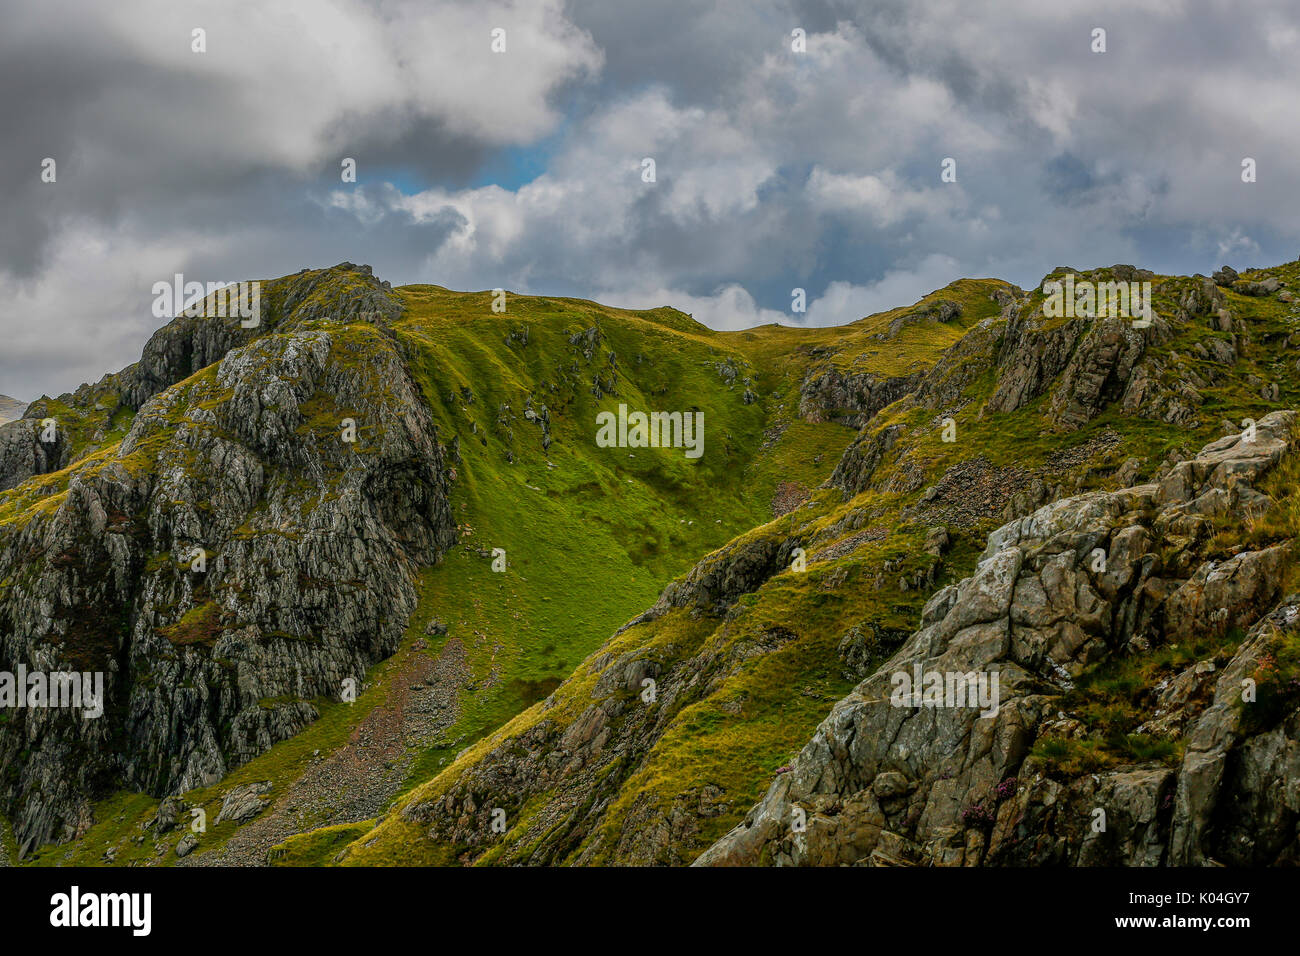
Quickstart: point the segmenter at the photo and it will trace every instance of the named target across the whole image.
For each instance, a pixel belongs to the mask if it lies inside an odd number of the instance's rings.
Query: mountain
[[[1255,438],[1229,434],[1149,483],[1117,490],[1098,490],[1052,503],[993,532],[974,574],[935,593],[922,612],[921,626],[889,662],[837,703],[808,744],[743,822],[696,859],[702,865],[883,863],[1057,865],[1266,865],[1298,861],[1293,789],[1300,767],[1295,751],[1299,601],[1294,586],[1292,502],[1282,502],[1294,486],[1294,412],[1273,412],[1260,420]],[[923,669],[949,675],[996,669],[1002,681],[999,705],[991,716],[971,707],[896,707],[890,677]],[[797,807],[811,818],[800,836],[789,831]],[[1247,680],[1261,684],[1260,701],[1242,703]],[[1242,513],[1263,525],[1252,533],[1232,524]]]
[[[1047,296],[996,280],[960,280],[914,304],[837,328],[713,332],[668,307],[637,313],[566,299],[462,293],[430,285],[393,289],[351,263],[265,282],[263,323],[180,318],[155,334],[138,364],[66,396],[34,402],[23,421],[0,427],[0,606],[0,670],[38,661],[109,674],[103,718],[18,709],[0,727],[0,764],[16,851],[38,863],[772,864],[1279,863],[1296,859],[1300,661],[1292,545],[1297,525],[1293,426],[1300,376],[1285,347],[1300,339],[1300,263],[1212,278],[1159,276],[1127,265],[1048,278],[1152,284],[1151,320],[1060,317]],[[703,412],[705,449],[601,447],[596,415],[621,410]],[[895,701],[900,674],[997,676],[997,707],[913,706]],[[57,419],[57,442],[39,442],[29,420]],[[209,823],[197,836],[184,825],[198,810]]]

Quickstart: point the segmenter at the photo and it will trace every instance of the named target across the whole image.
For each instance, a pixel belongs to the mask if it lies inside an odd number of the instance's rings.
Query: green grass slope
[[[1286,295],[1261,297],[1225,290],[1224,308],[1236,325],[1221,329],[1214,317],[1179,313],[1200,280],[1155,275],[1155,309],[1169,320],[1169,334],[1146,351],[1169,389],[1180,388],[1189,370],[1203,383],[1190,420],[1172,422],[1136,414],[1111,401],[1083,425],[1062,425],[1050,410],[1056,383],[1012,412],[987,409],[998,383],[997,360],[1009,331],[996,306],[963,309],[973,321],[930,329],[881,360],[889,374],[932,365],[946,347],[952,360],[936,372],[933,401],[899,401],[865,427],[864,438],[893,429],[900,435],[864,489],[847,497],[819,490],[804,507],[730,543],[736,547],[757,536],[802,543],[811,554],[806,570],[782,569],[739,597],[722,616],[682,609],[634,627],[605,642],[556,692],[461,755],[453,765],[412,792],[338,856],[349,864],[686,863],[735,824],[854,681],[841,668],[840,643],[856,633],[863,651],[878,664],[918,622],[920,606],[939,585],[970,573],[987,532],[1003,522],[1011,494],[1045,485],[1057,495],[1120,484],[1119,466],[1135,458],[1138,478],[1148,477],[1167,461],[1222,434],[1225,426],[1300,402],[1300,376],[1283,345],[1300,338],[1300,308]],[[864,331],[888,328],[894,316],[868,319],[843,329],[809,332],[769,327],[732,336],[773,383],[794,354],[864,366],[878,360]],[[590,757],[575,801],[576,775],[531,786],[529,749],[542,741],[573,740],[603,704],[617,714],[605,724],[618,745]],[[632,658],[642,660],[673,691],[671,702],[641,705],[617,677]],[[926,554],[927,528],[942,523],[953,539],[941,561]],[[499,835],[480,825],[484,805],[504,808],[509,828]],[[1300,288],[1300,264],[1265,270],[1291,288]],[[1237,358],[1228,365],[1203,346],[1211,339],[1234,348]],[[1288,524],[1263,537],[1271,541],[1295,532]],[[955,441],[942,437],[946,418],[956,424]],[[1043,298],[1034,291],[1023,311],[1032,314]],[[1054,324],[1016,334],[1047,337]],[[1104,282],[1112,271],[1100,270],[1091,277]]]
[[[320,720],[213,785],[181,796],[182,803],[216,820],[224,794],[239,784],[268,781],[279,795],[324,758],[346,746],[364,721],[393,704],[404,676],[454,643],[463,651],[468,675],[456,690],[456,719],[435,738],[408,748],[401,762],[403,793],[443,771],[462,751],[551,693],[610,633],[652,603],[664,584],[704,554],[773,517],[773,500],[782,486],[809,495],[825,478],[854,433],[841,425],[805,421],[798,416],[799,388],[816,350],[789,352],[798,330],[771,328],[740,334],[714,333],[673,309],[626,311],[579,300],[509,296],[504,314],[492,311],[492,293],[457,293],[429,285],[397,290],[407,309],[391,326],[435,416],[444,443],[458,450],[452,502],[461,544],[420,579],[421,602],[397,654],[372,669],[356,704],[316,699]],[[30,861],[37,865],[106,863],[170,865],[181,828],[161,838],[145,828],[158,809],[157,798],[122,792],[98,803],[88,832],[70,844],[41,848]],[[0,521],[22,524],[32,512],[56,509],[75,473],[109,464],[133,415],[98,393],[64,417],[88,432],[74,466],[34,478],[0,496]],[[596,413],[616,410],[621,402],[633,410],[702,411],[705,419],[705,455],[695,462],[675,448],[597,448]],[[316,862],[363,822],[323,811],[309,826],[308,845],[330,849],[300,854],[292,845],[273,854],[281,862]],[[209,827],[187,864],[223,850],[239,826],[229,821]],[[850,363],[868,343],[877,352],[880,342],[851,329],[835,347]],[[372,327],[361,322],[341,329],[341,341],[364,341]],[[341,348],[330,360],[365,362],[365,350]],[[171,388],[204,387],[212,367]],[[342,309],[342,299],[315,303],[322,318]],[[506,572],[493,572],[493,548],[506,551]],[[836,341],[836,332],[809,332],[822,343]],[[147,445],[132,466],[151,467]],[[934,360],[942,349],[930,348],[918,360]]]
[[[937,586],[968,573],[1010,494],[1039,482],[1069,491],[1115,484],[1115,469],[1132,456],[1148,476],[1170,455],[1221,434],[1222,424],[1300,403],[1300,379],[1280,347],[1300,332],[1300,312],[1284,299],[1225,292],[1227,309],[1249,330],[1245,338],[1198,321],[1183,324],[1151,351],[1165,362],[1171,388],[1184,369],[1201,370],[1207,383],[1193,422],[1174,425],[1126,413],[1113,404],[1080,427],[1061,428],[1049,416],[1050,392],[1008,413],[985,409],[999,382],[993,366],[1007,331],[1001,303],[1020,290],[996,280],[962,280],[912,305],[831,329],[768,328],[716,333],[671,308],[629,312],[581,300],[509,295],[504,313],[492,311],[493,295],[416,285],[398,290],[406,310],[391,326],[438,422],[441,439],[458,452],[451,498],[461,543],[420,578],[420,602],[398,654],[374,667],[356,704],[316,701],[322,718],[213,786],[180,797],[215,820],[223,794],[241,783],[271,781],[273,797],[350,741],[367,717],[392,705],[411,670],[453,646],[463,653],[467,675],[456,690],[455,719],[435,737],[405,746],[392,808],[361,816],[323,813],[271,851],[272,861],[285,865],[564,862],[686,862],[733,826],[856,679],[843,657],[846,640],[858,649],[858,667],[879,663],[916,624],[921,606]],[[528,791],[510,811],[510,831],[483,842],[429,839],[429,827],[405,811],[459,792],[489,758],[545,723],[565,728],[610,694],[607,674],[630,653],[691,684],[653,715],[654,733],[644,733],[634,706],[614,729],[645,747],[590,770],[602,776],[599,808],[570,812],[553,788]],[[896,401],[865,426],[864,438],[895,427],[901,437],[860,493],[822,486],[855,436],[855,430],[799,414],[805,378],[827,372],[890,379],[929,371],[953,383],[943,402]],[[807,570],[781,569],[739,594],[723,617],[683,607],[609,637],[701,559],[714,560],[763,540],[799,543],[807,552]],[[171,864],[178,830],[162,841],[143,830],[159,802],[144,794],[117,794],[100,803],[82,839],[37,853],[35,864],[96,863],[112,848],[115,863]],[[703,411],[706,454],[693,462],[678,449],[596,447],[596,415],[624,403],[632,410]],[[0,497],[0,521],[22,522],[26,510],[55,507],[67,475],[38,476]],[[1156,309],[1171,314],[1195,280],[1156,276]],[[1227,375],[1201,354],[1208,339],[1235,341],[1241,356]],[[210,828],[187,863],[223,850],[239,827],[229,822]],[[925,549],[931,526],[946,526],[952,540],[940,556]],[[1300,267],[1291,264],[1267,272],[1300,288]],[[659,839],[654,828],[686,816],[691,822]],[[957,441],[942,441],[939,420],[956,422]],[[493,572],[493,549],[505,550],[506,571]],[[94,468],[100,449],[78,465]]]

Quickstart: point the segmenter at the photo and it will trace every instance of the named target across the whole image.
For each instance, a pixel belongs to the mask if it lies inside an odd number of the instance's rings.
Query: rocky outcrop
[[[1135,328],[1132,319],[1114,318],[1078,319],[1049,324],[1038,310],[1019,317],[1009,325],[998,362],[998,382],[986,406],[992,412],[1013,412],[1050,390],[1048,419],[1068,427],[1078,427],[1095,417],[1105,406],[1124,397],[1126,389],[1151,342],[1163,340],[1168,334],[1167,324],[1157,316],[1148,329]]]
[[[1256,484],[1291,446],[1294,413],[1274,413],[1259,421],[1257,432],[1226,436],[1169,471],[1160,482],[1057,501],[992,533],[974,575],[935,594],[922,612],[921,627],[889,661],[835,706],[809,743],[741,824],[701,855],[699,865],[974,864],[1262,864],[1297,859],[1300,697],[1275,665],[1295,648],[1300,596],[1282,596],[1283,572],[1293,559],[1291,541],[1239,551],[1225,560],[1206,555],[1215,520],[1271,503]],[[1164,757],[1134,751],[1097,762],[1092,773],[1050,759],[1063,751],[1095,756],[1102,743],[1070,701],[1079,677],[1101,662],[1141,661],[1149,651],[1208,639],[1222,639],[1222,659],[1197,660],[1147,692],[1152,718],[1120,743],[1144,742]],[[942,675],[938,696],[910,695],[913,676]],[[1258,701],[1242,703],[1245,678],[1260,684]],[[1245,630],[1248,636],[1237,648],[1228,636]],[[994,692],[974,699],[964,688]]]
[[[815,422],[834,421],[851,427],[860,428],[882,409],[903,397],[914,389],[923,376],[920,372],[902,376],[884,377],[862,372],[857,373],[845,372],[833,367],[810,370],[800,388],[799,414],[806,420]]]
[[[665,587],[655,605],[626,624],[620,632],[636,625],[656,620],[673,608],[690,608],[717,615],[723,615],[736,599],[757,589],[762,583],[790,566],[794,551],[802,545],[799,539],[758,531],[732,542],[701,560],[684,576]]]
[[[403,308],[399,298],[374,276],[370,266],[343,263],[328,270],[308,270],[268,283],[258,324],[247,328],[242,319],[180,316],[154,334],[146,346],[139,362],[120,373],[117,385],[127,406],[135,409],[162,390],[223,358],[229,351],[290,322],[307,322],[323,319],[345,322],[360,318],[381,327],[399,316]]]
[[[13,487],[30,476],[60,470],[99,447],[107,436],[109,422],[121,411],[133,413],[158,393],[221,360],[228,352],[287,325],[324,319],[344,322],[359,319],[383,327],[402,314],[401,299],[365,265],[344,263],[326,270],[308,270],[263,284],[257,321],[233,315],[220,318],[214,297],[207,298],[200,316],[179,315],[151,336],[138,362],[93,384],[59,397],[57,409],[45,397],[27,405],[21,420],[0,426],[0,491]],[[39,423],[52,419],[56,425],[51,435]],[[77,432],[79,440],[68,437]]]
[[[842,490],[845,499],[851,498],[869,486],[872,477],[887,455],[897,443],[904,430],[903,425],[893,424],[873,430],[865,429],[850,444],[840,459],[827,483]]]
[[[1178,425],[1191,424],[1202,401],[1198,389],[1206,386],[1177,357],[1153,354],[1193,319],[1227,336],[1213,337],[1195,346],[1205,360],[1215,356],[1226,364],[1236,361],[1242,325],[1226,310],[1223,292],[1211,281],[1203,279],[1166,280],[1158,289],[1178,303],[1168,314],[1153,309],[1147,325],[1122,317],[1046,319],[1041,307],[1012,317],[997,358],[998,382],[986,406],[990,412],[1014,412],[1045,393],[1049,394],[1046,417],[1055,424],[1073,430],[1092,420],[1111,404],[1118,402],[1127,414]],[[1116,266],[1107,273],[1086,273],[1090,281],[1129,281],[1131,267]]]
[[[37,474],[44,474],[60,469],[67,455],[67,443],[56,430],[52,433],[43,432],[40,419],[21,418],[0,425],[0,491],[6,490]]]
[[[374,325],[365,295],[356,309],[329,310],[325,290],[371,285],[374,277],[345,270],[316,282],[286,280],[272,307],[271,332],[246,342],[179,327],[149,350],[148,371],[127,372],[143,402],[123,441],[75,467],[58,488],[11,491],[28,509],[0,526],[0,670],[74,670],[104,674],[103,715],[94,720],[76,708],[15,709],[0,730],[3,800],[21,846],[71,837],[88,822],[90,798],[124,786],[160,796],[211,783],[315,719],[314,698],[339,696],[396,647],[416,599],[412,576],[418,566],[436,561],[454,542],[444,458],[429,410],[379,312]],[[192,375],[186,370],[215,356],[217,362]]]
[[[1047,319],[1041,306],[1030,310],[1024,300],[1009,298],[998,321],[973,328],[943,354],[933,367],[909,379],[907,394],[897,396],[905,409],[922,408],[934,412],[934,428],[972,401],[969,390],[977,378],[992,369],[996,378],[979,415],[1016,413],[1045,396],[1043,418],[1060,432],[1080,429],[1113,405],[1126,415],[1190,428],[1198,422],[1204,389],[1219,382],[1239,359],[1246,339],[1243,324],[1226,310],[1223,292],[1207,279],[1167,280],[1164,291],[1178,300],[1172,316],[1153,312],[1148,325],[1136,325],[1130,317]],[[877,425],[868,418],[826,483],[850,498],[870,487],[881,487],[875,476],[904,435],[902,424]],[[1208,326],[1211,333],[1192,341],[1187,359],[1161,349],[1192,322]],[[1276,400],[1274,388],[1255,378],[1262,399]],[[1108,276],[1146,275],[1124,266],[1115,266]],[[910,491],[904,474],[887,490]],[[1007,491],[1019,500],[1026,490],[1011,482]],[[1190,368],[1188,358],[1199,362],[1199,372]],[[1095,280],[1107,275],[1087,274]]]
[[[271,790],[270,782],[260,782],[237,787],[228,792],[223,799],[222,806],[214,825],[219,824],[227,819],[239,822],[246,822],[259,814],[271,801],[264,796]]]

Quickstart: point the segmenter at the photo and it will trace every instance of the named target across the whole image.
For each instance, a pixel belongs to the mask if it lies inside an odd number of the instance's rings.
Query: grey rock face
[[[445,464],[431,416],[393,338],[379,326],[341,324],[314,316],[321,287],[307,276],[285,290],[278,309],[300,300],[304,314],[272,312],[273,332],[227,349],[215,365],[145,399],[119,447],[76,468],[63,493],[0,530],[0,669],[100,671],[104,676],[104,715],[93,720],[74,709],[18,709],[0,731],[1,795],[21,846],[71,838],[88,820],[89,800],[109,788],[129,787],[161,796],[212,783],[316,718],[312,698],[341,695],[344,683],[394,651],[416,599],[411,575],[420,565],[436,561],[454,542]],[[230,341],[154,348],[146,391],[220,352]],[[373,284],[373,276],[348,272],[327,277],[330,284]],[[355,425],[355,442],[346,441],[348,421]]]
[[[154,334],[146,346],[139,362],[121,373],[119,386],[129,407],[138,408],[161,390],[221,360],[228,352],[290,322],[306,322],[324,319],[347,321],[363,317],[380,327],[401,315],[400,300],[383,287],[366,266],[343,263],[329,270],[310,270],[266,284],[262,313],[258,326],[245,328],[240,318],[179,317]]]
[[[272,789],[269,781],[244,785],[233,789],[225,795],[221,809],[214,825],[219,824],[227,819],[242,823],[252,819],[266,807],[270,800],[262,798]]]
[[[1016,319],[1008,329],[999,363],[999,380],[987,407],[992,412],[1016,411],[1050,389],[1051,395],[1049,416],[1059,424],[1078,426],[1092,419],[1105,405],[1122,398],[1144,353],[1148,339],[1158,340],[1167,329],[1158,318],[1149,329],[1136,330],[1130,320],[1115,318],[1066,320],[1049,327],[1038,327],[1045,321],[1036,313]]]
[[[868,373],[845,373],[833,367],[807,373],[800,389],[799,414],[808,421],[837,421],[850,426],[860,428],[878,412],[912,391],[922,379],[922,373],[893,377],[881,377]]]
[[[1279,411],[1260,421],[1254,442],[1234,434],[1206,446],[1195,458],[1174,468],[1164,482],[1058,500],[993,532],[974,575],[933,595],[923,612],[922,626],[891,659],[838,704],[794,762],[739,825],[700,856],[699,865],[964,864],[1257,864],[1296,859],[1300,710],[1248,727],[1253,712],[1241,704],[1242,678],[1257,672],[1272,635],[1300,626],[1300,597],[1282,600],[1280,570],[1291,544],[1239,553],[1226,562],[1200,561],[1195,550],[1207,517],[1227,501],[1253,500],[1254,484],[1287,450],[1296,415]],[[1060,780],[1048,775],[1030,751],[1040,738],[1079,739],[1083,726],[1059,709],[1062,695],[1088,664],[1118,656],[1134,646],[1179,643],[1208,627],[1223,632],[1235,626],[1251,629],[1207,697],[1206,686],[1216,667],[1205,661],[1183,670],[1163,691],[1148,732],[1188,733],[1185,756],[1174,768],[1156,761]],[[997,707],[929,706],[895,694],[899,674],[910,675],[922,673],[998,675]],[[1103,811],[1105,828],[1093,825]]]
[[[104,426],[119,410],[134,413],[158,393],[222,359],[231,350],[288,325],[321,320],[352,321],[363,319],[382,328],[402,314],[401,300],[371,275],[369,267],[345,263],[327,270],[305,270],[295,275],[263,284],[259,324],[246,328],[241,317],[218,317],[214,300],[201,317],[180,315],[152,335],[138,362],[92,385],[84,385],[58,400],[90,424],[90,446],[75,446],[63,434],[68,421],[61,421],[54,442],[37,441],[37,424],[55,413],[44,398],[27,405],[19,421],[0,425],[0,491],[14,487],[26,478],[62,469],[98,446],[106,431]]]
[[[1221,286],[1230,286],[1238,279],[1238,272],[1229,266],[1223,265],[1221,269],[1212,274],[1212,278],[1215,284]]]
[[[868,487],[873,474],[883,461],[887,453],[894,448],[903,430],[902,425],[889,425],[872,432],[869,425],[853,441],[842,456],[828,481],[830,485],[841,489],[846,500]]]
[[[1013,411],[1048,393],[1047,417],[1056,424],[1072,429],[1094,419],[1108,406],[1117,402],[1125,413],[1171,424],[1189,424],[1203,400],[1198,388],[1205,387],[1186,362],[1152,354],[1152,348],[1167,342],[1175,330],[1199,315],[1210,319],[1197,321],[1231,337],[1210,337],[1196,346],[1199,358],[1230,364],[1236,361],[1243,325],[1226,310],[1223,291],[1204,278],[1197,280],[1175,280],[1160,288],[1180,303],[1170,314],[1152,313],[1149,325],[1141,326],[1128,317],[1046,319],[1039,310],[1014,314],[1008,324],[998,361],[998,384],[986,407],[990,411]]]
[[[1174,794],[1168,862],[1175,865],[1203,865],[1211,862],[1245,867],[1284,863],[1295,865],[1300,859],[1295,823],[1300,816],[1300,713],[1292,712],[1270,729],[1251,728],[1247,723],[1249,705],[1242,705],[1243,681],[1257,675],[1269,656],[1271,639],[1279,632],[1294,633],[1300,624],[1300,596],[1291,596],[1251,629],[1250,635],[1214,685],[1213,700],[1195,722],[1187,738],[1186,751]]]
[[[168,797],[160,802],[159,806],[154,818],[149,824],[156,834],[166,833],[176,825],[183,809],[180,801],[174,797]]]
[[[63,467],[67,443],[56,433],[52,442],[41,441],[40,420],[20,418],[0,424],[0,491],[13,487],[34,475],[48,473]]]

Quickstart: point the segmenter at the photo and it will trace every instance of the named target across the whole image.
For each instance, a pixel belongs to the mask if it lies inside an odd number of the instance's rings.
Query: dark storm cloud
[[[594,297],[629,306],[675,305],[720,328],[765,321],[842,322],[916,298],[961,275],[995,275],[1029,286],[1062,262],[1081,268],[1127,261],[1177,273],[1290,259],[1300,247],[1293,197],[1300,188],[1300,131],[1288,120],[1300,74],[1300,15],[1282,0],[1242,10],[1232,3],[1126,2],[1079,4],[1016,0],[976,5],[957,0],[732,0],[613,4],[599,0],[330,2],[284,10],[250,2],[177,6],[143,0],[98,8],[6,4],[0,41],[0,173],[0,297],[10,305],[1,316],[0,391],[25,397],[64,389],[133,360],[154,324],[146,290],[177,270],[205,279],[263,278],[345,260],[370,263],[389,280]],[[507,28],[510,52],[495,57],[486,48],[491,27]],[[43,156],[59,159],[57,187],[38,181]],[[189,53],[189,30],[207,26],[209,53]],[[789,313],[792,288],[807,289],[809,313]],[[339,181],[342,157],[358,159],[358,183]],[[1258,160],[1259,182],[1240,183],[1240,161]],[[940,183],[939,162],[956,158],[958,182]],[[1107,53],[1090,52],[1094,27],[1107,30]],[[793,28],[807,32],[807,53],[790,50]],[[641,181],[643,158],[656,159],[656,182]]]
[[[494,151],[534,141],[555,126],[552,97],[600,65],[599,53],[578,30],[558,16],[558,3],[442,3],[435,7],[397,0],[374,4],[340,2],[281,9],[251,2],[171,4],[142,0],[114,5],[2,3],[0,39],[0,189],[0,289],[8,306],[0,316],[0,390],[30,398],[40,391],[57,392],[134,360],[154,324],[147,293],[154,281],[182,271],[204,280],[276,275],[347,260],[372,261],[395,281],[411,281],[457,220],[454,214],[414,220],[399,213],[366,223],[330,202],[344,156],[359,164],[354,193],[361,199],[391,177],[409,186],[469,181]],[[500,23],[514,35],[515,56],[491,59],[489,30]],[[57,162],[57,183],[40,181],[43,158]],[[206,53],[193,51],[191,31],[205,29]]]
[[[295,89],[265,88],[239,71],[211,70],[208,64],[231,55],[220,46],[238,25],[228,19],[196,15],[207,26],[210,54],[192,54],[188,29],[155,27],[142,43],[175,48],[179,54],[151,61],[115,43],[83,16],[57,16],[51,7],[47,16],[20,16],[0,34],[0,128],[7,130],[0,142],[0,201],[4,202],[6,227],[0,241],[0,270],[28,278],[46,261],[49,240],[61,226],[78,219],[113,225],[129,214],[167,228],[192,215],[191,204],[206,205],[204,224],[216,232],[238,224],[244,195],[264,191],[269,179],[277,189],[301,191],[313,182],[338,181],[342,156],[361,156],[362,168],[401,165],[432,181],[468,177],[491,148],[472,134],[451,132],[443,118],[417,109],[410,101],[358,100],[374,109],[311,103],[325,92],[306,83]],[[273,138],[276,126],[293,128],[296,115],[309,108],[321,121],[303,124],[298,133],[319,138],[316,154],[262,148],[260,140]],[[39,180],[40,162],[47,156],[57,161],[57,189]],[[279,116],[249,108],[262,93],[284,108]],[[278,51],[285,59],[314,57],[314,44]],[[139,19],[131,29],[150,33],[150,23]],[[258,69],[257,57],[247,58],[247,69]],[[130,3],[117,14],[129,17]]]

